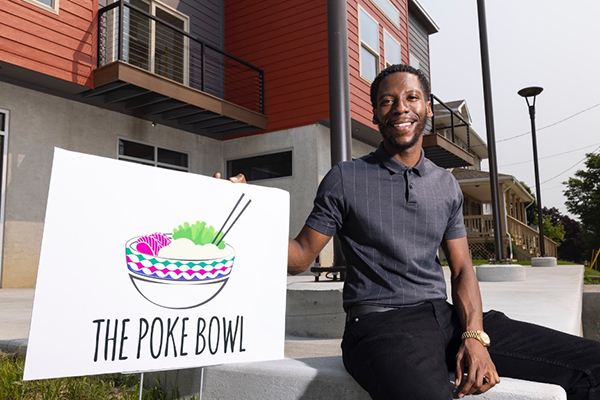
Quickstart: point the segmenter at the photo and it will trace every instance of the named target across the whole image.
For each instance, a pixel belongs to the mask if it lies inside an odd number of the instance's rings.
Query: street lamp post
[[[537,148],[535,120],[535,106],[536,96],[540,94],[543,90],[543,87],[527,87],[518,91],[519,95],[525,98],[528,106],[531,123],[531,128],[533,148],[536,188],[538,220],[538,225],[540,248],[540,256],[545,257],[546,255],[544,243],[543,220],[542,211],[542,204],[540,184]],[[531,104],[530,102],[530,98],[532,98]]]

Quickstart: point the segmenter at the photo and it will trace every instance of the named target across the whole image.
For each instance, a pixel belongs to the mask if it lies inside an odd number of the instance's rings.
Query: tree
[[[549,217],[543,214],[543,226],[544,236],[545,236],[557,243],[559,247],[565,240],[565,230],[563,225],[561,221],[553,223]]]
[[[587,170],[578,170],[573,177],[566,182],[567,188],[564,193],[567,199],[565,204],[569,212],[578,216],[581,222],[583,232],[583,236],[588,252],[594,249],[600,248],[600,154],[588,153],[586,157],[585,165]]]
[[[582,228],[580,223],[566,215],[561,214],[559,210],[555,207],[549,208],[543,207],[542,210],[543,219],[544,235],[558,243],[557,255],[559,259],[577,262],[582,262],[585,258],[584,253],[586,250],[582,236]],[[530,188],[524,181],[519,182],[534,199],[533,204],[529,205],[527,209],[527,221],[529,225],[538,226],[537,203],[535,195]]]
[[[564,234],[564,241],[558,248],[558,259],[567,260],[581,263],[585,259],[584,254],[585,248],[582,237],[582,230],[580,222],[573,219],[566,215],[561,214],[557,208],[553,207],[549,209],[543,206],[544,223],[548,218],[550,223],[556,226],[559,222],[563,226]],[[546,233],[546,225],[543,226]]]

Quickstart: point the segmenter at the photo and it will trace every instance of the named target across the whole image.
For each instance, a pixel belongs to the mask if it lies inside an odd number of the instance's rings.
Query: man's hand
[[[455,386],[461,388],[457,395],[460,398],[467,394],[484,393],[500,382],[499,376],[486,348],[475,339],[471,338],[464,340],[456,356],[456,377]],[[467,377],[463,379],[463,372],[467,372]]]
[[[231,177],[228,179],[233,183],[247,183],[244,174],[239,173],[237,176]],[[214,174],[214,178],[219,179],[221,179],[221,173],[219,172],[217,172]]]

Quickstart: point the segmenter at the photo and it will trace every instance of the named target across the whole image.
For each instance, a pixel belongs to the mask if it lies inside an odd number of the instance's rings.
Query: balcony
[[[476,153],[480,159],[487,158],[487,152],[484,144],[470,126],[468,114],[461,116],[461,111],[467,108],[464,101],[445,103],[432,94],[430,99],[434,115],[431,120],[428,134],[423,135],[423,146],[426,157],[443,168],[450,168],[470,166],[475,164]],[[474,148],[471,142],[476,142]]]
[[[185,30],[186,22],[158,8],[152,13],[142,7],[147,3],[121,0],[101,9],[98,15],[98,67],[94,72],[94,89],[83,94],[89,101],[99,106],[218,140],[267,128],[267,119],[264,113],[264,75],[262,70],[195,37]]]

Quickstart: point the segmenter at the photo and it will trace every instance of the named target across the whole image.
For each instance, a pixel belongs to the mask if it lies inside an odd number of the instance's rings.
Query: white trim
[[[392,65],[392,63],[388,62],[388,58],[387,56],[388,50],[386,47],[386,36],[393,41],[398,44],[400,51],[399,57],[400,57],[399,63],[401,63],[402,53],[402,47],[401,43],[397,40],[384,28],[384,35],[383,33],[384,41],[383,39],[384,45],[384,57],[385,65],[386,67]]]
[[[2,288],[3,259],[4,255],[3,251],[4,247],[5,216],[6,195],[7,182],[8,157],[9,118],[9,111],[7,110],[0,109],[0,113],[5,114],[5,123],[4,130],[0,130],[0,135],[4,136],[4,141],[1,164],[2,162],[2,173],[0,177],[0,288]]]
[[[359,46],[358,50],[359,56],[359,76],[370,83],[373,81],[363,75],[362,74],[362,62],[363,64],[362,55],[362,47],[376,57],[376,66],[375,77],[380,71],[380,58],[381,60],[380,51],[379,24],[379,22],[368,13],[364,8],[359,5],[358,8],[358,13],[357,17],[358,21],[358,42]],[[362,40],[361,33],[361,11],[373,21],[377,26],[377,43],[378,49],[374,49],[367,43]]]
[[[423,19],[429,24],[430,24],[430,29],[427,29],[429,35],[439,32],[440,29],[432,18],[427,12],[423,6],[416,0],[409,0],[408,3],[409,3],[409,8],[411,4],[415,6]],[[421,23],[423,23],[422,20]]]
[[[190,152],[162,146],[155,145],[150,143],[132,139],[125,137],[117,136],[116,149],[116,155],[118,160],[130,161],[156,167],[161,167],[186,172],[190,172],[190,166],[191,156]],[[148,146],[153,148],[153,154],[154,160],[148,160],[120,154],[119,149],[121,140]],[[160,162],[158,160],[158,148],[165,150],[171,151],[187,155],[188,167],[184,167],[177,165]]]
[[[385,17],[397,27],[400,28],[400,25],[399,21],[400,17],[400,11],[388,0],[371,0],[371,2]],[[398,12],[398,18],[395,22],[393,18],[393,17],[387,14],[382,7],[381,8],[377,2],[378,1],[387,1],[392,8]]]
[[[28,3],[36,6],[44,10],[48,11],[57,15],[59,14],[59,0],[52,0],[52,6],[49,6],[40,2],[41,1],[33,0],[22,0]]]

